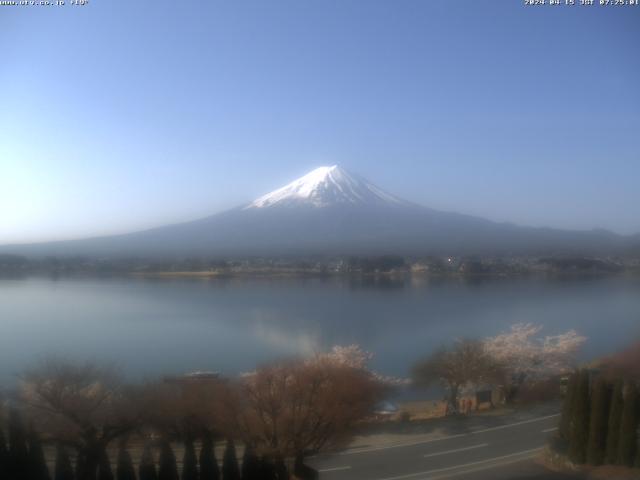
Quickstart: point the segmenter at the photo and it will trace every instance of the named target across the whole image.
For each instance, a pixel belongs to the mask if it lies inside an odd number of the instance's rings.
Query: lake
[[[378,280],[357,278],[219,279],[209,280],[114,278],[34,278],[0,279],[0,383],[11,384],[22,370],[39,358],[50,354],[115,363],[133,378],[208,369],[229,374],[252,370],[257,364],[278,358],[311,353],[335,345],[357,343],[375,355],[371,366],[387,375],[407,376],[412,363],[453,338],[473,338],[497,334],[517,322],[543,323],[547,335],[574,329],[589,338],[580,355],[583,360],[619,349],[640,336],[640,277],[438,279],[419,277],[395,280]]]

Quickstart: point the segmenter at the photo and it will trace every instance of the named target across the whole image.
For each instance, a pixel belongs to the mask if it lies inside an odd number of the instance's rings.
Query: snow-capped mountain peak
[[[376,186],[336,165],[320,167],[314,170],[283,187],[258,198],[245,207],[245,209],[267,208],[277,206],[301,206],[326,207],[340,205],[358,205],[362,206],[373,205],[398,205],[407,204],[402,200],[385,192]]]

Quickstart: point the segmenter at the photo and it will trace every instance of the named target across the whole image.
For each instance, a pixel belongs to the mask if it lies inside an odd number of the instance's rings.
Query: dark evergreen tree
[[[116,472],[116,476],[117,480],[136,480],[135,472],[131,456],[127,450],[125,445],[121,445],[118,451],[117,463]]]
[[[222,474],[223,480],[239,480],[241,479],[234,442],[228,439],[223,458]]]
[[[283,457],[279,455],[276,457],[275,462],[274,468],[275,472],[275,478],[278,480],[289,480],[288,470],[284,461]]]
[[[5,479],[8,475],[8,467],[9,453],[6,444],[3,430],[0,425],[0,479]]]
[[[85,455],[83,451],[79,450],[76,455],[75,474],[78,480],[83,480],[83,476],[85,471],[86,463]]]
[[[244,452],[242,462],[241,470],[241,474],[242,480],[261,480],[261,469],[260,460],[256,454],[254,449],[250,446],[246,446]]]
[[[159,460],[158,476],[158,480],[179,480],[176,458],[169,441],[163,441],[161,445]]]
[[[158,480],[158,477],[152,448],[148,443],[144,448],[139,465],[139,480]]]
[[[29,473],[28,465],[29,459],[27,443],[27,435],[19,412],[12,407],[9,411],[8,426],[9,448],[8,469],[8,473],[7,477],[12,480],[27,480]]]
[[[569,376],[566,393],[564,397],[559,425],[559,437],[566,442],[569,442],[572,410],[573,405],[572,404],[574,394],[577,386],[578,374],[575,372]]]
[[[74,473],[73,469],[68,453],[65,448],[60,445],[56,446],[56,454],[54,476],[54,480],[74,480]]]
[[[588,445],[586,458],[588,463],[592,465],[601,465],[604,461],[606,449],[607,424],[609,412],[609,404],[611,396],[611,391],[608,384],[604,378],[598,378],[595,382],[594,386],[592,390],[590,420]]]
[[[200,469],[200,480],[220,480],[220,473],[216,457],[215,456],[215,450],[213,440],[210,434],[204,436],[200,453],[199,461]]]
[[[262,456],[259,460],[259,468],[258,472],[259,472],[257,479],[262,480],[276,480],[274,464],[270,458],[266,456]]]
[[[197,458],[193,442],[193,441],[189,439],[185,442],[185,446],[183,460],[182,480],[198,480]]]
[[[618,452],[618,446],[620,435],[620,428],[622,416],[623,404],[623,380],[617,380],[614,385],[613,392],[610,403],[607,434],[606,449],[605,463],[610,464],[614,464],[617,462]]]
[[[579,373],[575,392],[572,401],[572,412],[569,433],[569,457],[571,461],[577,464],[583,464],[586,459],[586,452],[588,440],[589,426],[589,396],[590,392],[589,385],[589,372],[582,369]]]
[[[98,463],[97,478],[99,480],[114,480],[114,478],[111,466],[110,460],[107,453],[106,449],[103,449],[100,455],[99,465]]]
[[[637,387],[632,383],[627,383],[625,387],[624,396],[618,451],[618,464],[630,467],[634,464],[636,451],[638,420],[638,394]]]
[[[32,430],[29,434],[28,445],[29,449],[28,454],[28,476],[29,480],[50,480],[50,476],[41,442],[36,432]]]

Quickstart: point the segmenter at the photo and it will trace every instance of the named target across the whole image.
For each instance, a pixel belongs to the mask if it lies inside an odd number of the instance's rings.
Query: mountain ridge
[[[56,242],[0,246],[0,253],[13,253],[34,256],[147,256],[152,257],[175,256],[248,256],[337,254],[342,255],[400,254],[413,255],[442,254],[483,254],[500,255],[541,254],[615,254],[640,245],[640,236],[622,236],[603,230],[576,231],[520,226],[463,214],[440,211],[409,202],[387,192],[360,177],[336,165],[318,168],[284,186],[243,205],[197,220],[158,227],[126,234]]]

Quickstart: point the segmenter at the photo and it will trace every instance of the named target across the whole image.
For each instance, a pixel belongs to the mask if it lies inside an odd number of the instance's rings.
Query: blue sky
[[[0,243],[70,238],[126,231],[204,216],[246,202],[321,165],[338,163],[395,194],[432,207],[479,215],[495,220],[569,228],[605,227],[622,233],[640,232],[640,7],[525,7],[521,1],[329,0],[152,1],[92,0],[85,7],[0,7]]]

